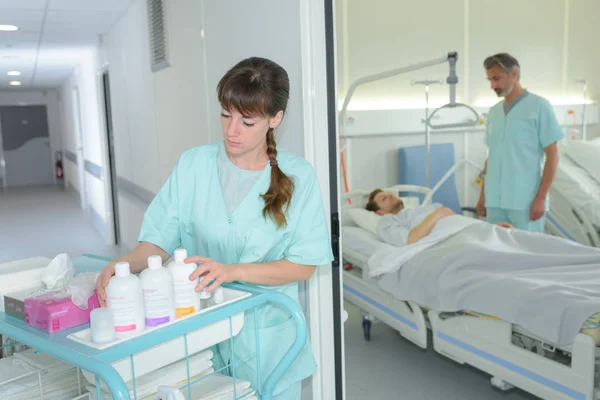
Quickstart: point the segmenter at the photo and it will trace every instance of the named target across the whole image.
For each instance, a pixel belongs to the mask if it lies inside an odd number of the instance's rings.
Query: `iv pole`
[[[420,80],[418,81],[413,81],[412,84],[415,85],[424,85],[425,87],[426,106],[425,109],[425,120],[421,120],[425,125],[425,187],[429,188],[430,184],[430,175],[429,171],[430,167],[430,138],[429,111],[429,95],[430,85],[435,84],[442,84],[442,81],[438,80]]]
[[[343,105],[338,117],[338,124],[340,143],[343,138],[343,129],[348,105],[357,87],[363,84],[387,78],[401,74],[449,62],[450,73],[446,81],[450,87],[450,102],[447,104],[433,111],[433,113],[427,117],[426,125],[434,129],[462,127],[471,127],[477,125],[479,118],[478,113],[471,107],[465,104],[456,103],[456,85],[458,82],[458,78],[456,74],[456,64],[458,56],[457,52],[450,52],[444,57],[384,72],[363,77],[352,83],[344,99]],[[430,123],[437,111],[444,108],[454,108],[459,106],[467,108],[473,112],[476,118],[474,120],[466,122],[434,126]],[[345,176],[344,148],[342,145],[341,154],[341,166]],[[349,193],[349,188],[345,179],[345,190]],[[427,151],[427,157],[429,156]]]

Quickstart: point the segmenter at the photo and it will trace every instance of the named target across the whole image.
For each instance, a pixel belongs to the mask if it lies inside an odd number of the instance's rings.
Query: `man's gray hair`
[[[501,69],[507,73],[509,73],[516,69],[518,70],[517,77],[520,80],[520,66],[516,58],[507,53],[500,53],[486,58],[483,64],[486,70],[491,68],[497,64]]]

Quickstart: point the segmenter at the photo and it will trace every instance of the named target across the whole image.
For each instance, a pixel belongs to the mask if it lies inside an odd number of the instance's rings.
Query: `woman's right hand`
[[[96,284],[96,290],[100,303],[104,308],[106,305],[106,299],[107,295],[105,290],[109,283],[111,278],[115,273],[115,263],[111,262],[102,269],[97,279]]]

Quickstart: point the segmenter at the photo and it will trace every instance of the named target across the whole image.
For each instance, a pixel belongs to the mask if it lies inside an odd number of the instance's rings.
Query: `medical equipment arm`
[[[361,85],[367,83],[387,78],[401,74],[449,62],[449,56],[440,58],[412,65],[405,67],[363,77],[354,82],[349,88],[344,100],[342,108],[339,114],[339,126],[342,128],[347,108],[355,90]],[[455,54],[454,52],[449,54]]]
[[[448,216],[456,214],[452,210],[446,207],[442,207],[437,209],[427,216],[424,221],[411,230],[408,237],[407,244],[408,245],[412,244],[425,237],[430,234],[433,228],[438,221]]]

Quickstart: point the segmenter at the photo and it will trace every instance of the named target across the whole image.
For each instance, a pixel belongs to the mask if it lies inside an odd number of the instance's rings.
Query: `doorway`
[[[0,106],[0,132],[1,136],[0,145],[2,146],[0,160],[2,170],[2,186],[11,187],[37,185],[50,185],[54,183],[47,112],[46,106],[38,105],[34,106]]]

